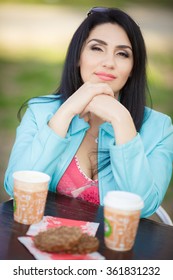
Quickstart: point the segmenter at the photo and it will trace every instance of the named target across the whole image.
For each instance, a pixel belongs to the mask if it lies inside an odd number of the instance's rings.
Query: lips
[[[113,75],[108,73],[102,72],[97,72],[94,74],[102,80],[109,81],[116,79],[117,78]]]

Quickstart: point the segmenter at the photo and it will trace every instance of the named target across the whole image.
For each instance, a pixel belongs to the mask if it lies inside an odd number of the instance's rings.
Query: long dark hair
[[[143,122],[144,110],[146,103],[146,92],[148,89],[147,85],[146,72],[146,62],[147,58],[145,45],[143,37],[139,27],[132,18],[120,9],[112,8],[107,8],[102,12],[93,12],[83,21],[74,34],[70,43],[67,53],[61,80],[60,85],[55,94],[61,93],[64,101],[77,90],[83,83],[80,72],[79,62],[82,48],[90,33],[92,29],[98,25],[106,23],[113,23],[120,25],[125,31],[130,41],[131,42],[134,60],[134,63],[131,75],[125,85],[122,89],[120,93],[120,101],[129,111],[132,117],[137,130],[139,131]]]

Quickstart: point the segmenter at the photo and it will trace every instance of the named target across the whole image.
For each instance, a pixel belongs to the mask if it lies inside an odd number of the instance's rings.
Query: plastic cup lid
[[[25,182],[32,183],[36,183],[49,182],[50,180],[50,176],[45,173],[37,171],[23,170],[25,171],[17,171],[13,173],[13,178],[20,181]]]
[[[144,203],[142,199],[139,195],[133,193],[122,191],[109,191],[105,197],[104,200],[104,206],[109,206],[109,207],[121,210],[139,210],[143,208],[144,207]]]

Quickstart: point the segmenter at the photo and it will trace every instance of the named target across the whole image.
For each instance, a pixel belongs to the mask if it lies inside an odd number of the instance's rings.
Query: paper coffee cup
[[[38,223],[43,218],[45,206],[48,190],[48,184],[50,180],[50,176],[44,173],[35,171],[19,171],[14,173],[13,172],[14,186],[14,201],[13,205],[14,209],[14,220],[20,223],[29,225],[31,224]]]
[[[143,201],[140,196],[129,192],[119,191],[109,191],[105,197],[104,202],[104,235],[105,245],[109,248],[113,250],[122,251],[128,251],[133,247],[136,235],[140,217],[140,212],[144,205]]]

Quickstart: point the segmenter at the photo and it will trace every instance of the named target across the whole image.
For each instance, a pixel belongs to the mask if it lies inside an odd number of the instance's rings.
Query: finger
[[[90,83],[94,85],[98,90],[98,94],[106,94],[111,96],[114,97],[114,93],[112,89],[109,84],[101,82],[98,82],[98,81],[97,77],[96,77],[92,75],[88,81]]]
[[[114,97],[114,93],[112,89],[108,84],[104,83],[99,83],[97,84],[98,90],[98,95],[103,95],[101,94],[105,95],[108,95]]]

